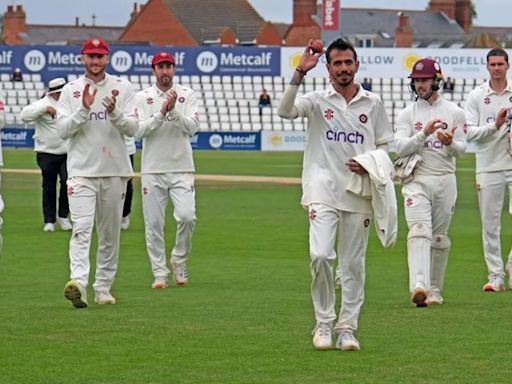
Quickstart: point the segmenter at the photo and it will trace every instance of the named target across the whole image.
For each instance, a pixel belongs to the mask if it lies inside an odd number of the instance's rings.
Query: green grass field
[[[409,303],[406,258],[406,233],[401,202],[399,239],[393,249],[383,249],[372,232],[367,260],[366,300],[357,334],[362,346],[361,352],[317,351],[312,347],[310,334],[314,323],[309,290],[310,281],[306,215],[300,206],[300,186],[256,183],[197,182],[197,225],[189,267],[190,277],[187,287],[155,291],[150,288],[152,278],[145,249],[139,185],[136,179],[131,228],[122,234],[119,270],[113,292],[118,301],[116,306],[99,306],[92,303],[92,289],[89,290],[89,309],[76,311],[63,297],[63,288],[68,279],[68,232],[43,233],[39,174],[4,173],[2,177],[4,201],[4,247],[0,262],[0,384],[29,383],[120,383],[228,383],[505,383],[510,379],[512,354],[512,290],[497,295],[482,292],[486,271],[481,250],[480,226],[474,183],[474,158],[468,155],[459,161],[459,197],[450,235],[453,243],[444,292],[445,305],[418,310]],[[301,176],[301,155],[295,153],[195,152],[198,174]],[[22,150],[4,150],[5,168],[36,168],[34,153]],[[511,218],[505,214],[502,227],[504,255],[510,248]],[[175,228],[170,216],[166,230],[168,249],[172,246]]]

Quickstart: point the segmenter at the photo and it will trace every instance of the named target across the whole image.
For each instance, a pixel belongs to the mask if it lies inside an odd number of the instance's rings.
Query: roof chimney
[[[451,20],[455,20],[455,10],[456,6],[455,1],[457,0],[430,0],[428,9],[432,12],[444,12],[449,19]]]
[[[316,24],[312,21],[312,16],[317,14],[316,0],[293,0],[293,25],[298,26],[307,26]]]
[[[455,19],[459,25],[463,28],[465,32],[469,32],[468,31],[472,23],[472,4],[471,0],[457,0],[456,3]]]
[[[24,43],[23,39],[21,35],[27,32],[26,21],[26,15],[23,9],[23,5],[17,5],[15,9],[12,5],[7,7],[7,12],[4,13],[3,27],[4,31],[4,43],[12,45],[19,45]]]
[[[402,12],[398,12],[397,17],[398,15],[398,25],[395,31],[395,40],[394,47],[412,47],[413,39],[413,32],[410,23],[409,17]]]

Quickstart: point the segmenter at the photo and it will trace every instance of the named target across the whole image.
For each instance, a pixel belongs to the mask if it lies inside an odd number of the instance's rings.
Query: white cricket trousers
[[[509,195],[512,199],[512,169],[506,171],[502,171],[476,174],[478,198],[482,227],[482,238],[484,255],[488,271],[488,277],[505,277],[503,259],[502,259],[500,238],[501,230],[501,214],[503,206],[505,193],[505,188],[508,187]],[[512,207],[509,206],[509,212],[512,213]],[[512,249],[509,258],[510,260],[512,253]]]
[[[309,233],[309,240],[311,264],[310,269],[312,279],[311,290],[316,322],[332,323],[336,319],[335,310],[335,293],[334,288],[333,265],[336,258],[335,245],[337,236],[338,240],[337,251],[341,267],[342,285],[341,306],[338,321],[334,328],[338,331],[345,329],[356,331],[358,324],[358,318],[364,299],[365,271],[365,259],[367,247],[371,215],[351,212],[341,211],[322,204],[312,204],[308,207],[310,220]]]
[[[89,256],[94,222],[96,222],[96,231],[98,239],[98,247],[96,259],[96,275],[93,287],[95,291],[110,291],[117,271],[119,251],[120,234],[122,215],[127,179],[122,177],[73,177],[67,180],[70,215],[73,226],[69,249],[71,279],[77,281],[86,288],[88,284],[90,267]]]
[[[409,230],[407,248],[408,246],[409,287],[410,291],[417,287],[421,287],[429,290],[431,285],[432,255],[432,236],[440,236],[448,239],[448,230],[452,218],[457,197],[457,191],[455,174],[447,174],[445,175],[415,175],[413,180],[403,186],[402,193],[404,198],[405,216]],[[444,270],[446,266],[446,261],[442,260],[443,267],[439,273],[444,281]],[[442,286],[442,282],[438,283]]]
[[[141,178],[143,211],[145,227],[146,246],[154,277],[167,277],[170,271],[166,264],[166,258],[164,232],[166,206],[170,197],[174,208],[173,215],[177,225],[175,244],[171,253],[171,263],[176,264],[186,263],[191,251],[191,241],[196,222],[195,209],[194,173],[167,173],[163,174],[143,174]]]

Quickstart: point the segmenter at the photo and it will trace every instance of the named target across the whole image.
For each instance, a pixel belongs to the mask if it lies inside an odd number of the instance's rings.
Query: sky
[[[27,15],[27,22],[31,24],[61,24],[70,25],[75,23],[75,17],[79,17],[81,23],[92,25],[92,15],[96,15],[96,25],[123,26],[127,24],[135,2],[144,4],[147,0],[0,0],[0,12],[5,12],[8,5],[23,5]],[[511,0],[473,0],[478,15],[473,24],[483,26],[503,26],[508,27],[512,26],[511,8],[510,6]],[[292,6],[293,0],[248,0],[264,19],[275,22],[281,22],[292,23]],[[422,10],[427,7],[430,0],[340,0],[343,7],[375,8],[408,9]]]

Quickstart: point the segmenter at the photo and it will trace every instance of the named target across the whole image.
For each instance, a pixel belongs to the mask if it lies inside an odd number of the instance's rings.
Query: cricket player
[[[55,221],[64,230],[68,231],[73,228],[68,218],[69,210],[67,191],[67,169],[66,165],[69,142],[60,138],[57,133],[56,125],[58,101],[62,90],[66,83],[65,78],[50,79],[48,91],[42,98],[23,108],[21,112],[21,119],[25,122],[31,122],[35,123],[34,147],[37,163],[41,170],[42,176],[42,197],[44,224],[43,231],[48,232],[55,232]],[[56,186],[58,178],[60,178],[60,185],[58,201],[58,213],[57,218],[57,199]]]
[[[134,175],[125,144],[124,136],[134,136],[138,127],[137,120],[133,113],[135,109],[135,94],[131,84],[126,80],[109,75],[105,71],[110,55],[110,48],[102,38],[94,38],[84,41],[81,50],[81,58],[85,68],[85,75],[67,84],[62,90],[58,108],[57,130],[61,138],[69,140],[69,149],[67,161],[68,175],[68,195],[71,218],[73,226],[69,249],[71,280],[66,284],[64,292],[66,298],[77,308],[87,307],[87,289],[90,266],[89,255],[93,228],[95,221],[98,240],[98,249],[96,259],[96,278],[93,286],[95,294],[95,302],[99,304],[116,304],[116,299],[111,295],[111,290],[117,270],[122,212],[127,180]]]
[[[416,154],[421,155],[421,161],[417,163],[412,180],[403,185],[402,192],[404,199],[405,215],[408,227],[407,249],[409,272],[409,285],[412,302],[419,307],[443,303],[442,293],[446,266],[451,244],[448,232],[457,196],[455,172],[455,158],[465,151],[466,146],[464,130],[465,126],[465,118],[463,110],[453,103],[444,99],[439,92],[442,86],[443,76],[439,64],[432,59],[424,58],[416,62],[409,77],[411,80],[410,87],[417,96],[416,101],[410,104],[400,112],[397,121],[395,139],[397,156]]]
[[[376,94],[365,90],[353,80],[360,66],[354,46],[342,39],[336,39],[326,50],[327,67],[332,85],[326,90],[313,92],[297,97],[300,85],[307,72],[316,66],[322,53],[314,53],[309,44],[306,48],[279,105],[278,113],[282,118],[293,119],[300,117],[308,117],[308,142],[304,154],[302,180],[303,193],[301,203],[308,210],[309,222],[309,237],[310,267],[312,279],[311,291],[316,321],[316,325],[313,331],[313,346],[318,349],[332,349],[332,324],[336,320],[333,264],[336,259],[335,242],[338,236],[338,254],[341,263],[342,285],[342,300],[340,314],[334,330],[337,336],[336,348],[343,350],[360,350],[360,345],[355,335],[358,325],[359,314],[364,301],[365,261],[370,224],[372,218],[371,201],[346,190],[351,173],[366,174],[364,168],[352,159],[357,155],[369,152],[379,148],[387,149],[387,145],[393,138],[393,133],[382,102]]]
[[[195,170],[190,139],[198,129],[199,123],[197,100],[192,90],[175,82],[176,65],[174,56],[167,52],[158,52],[152,59],[152,70],[157,82],[149,88],[137,93],[136,100],[139,125],[137,137],[143,139],[143,145],[141,163],[141,177],[142,197],[146,244],[154,279],[152,289],[168,288],[168,276],[170,271],[166,264],[166,257],[164,236],[165,212],[168,201],[171,200],[174,208],[173,215],[177,225],[176,237],[170,260],[175,283],[179,286],[184,286],[188,281],[187,261],[190,255],[192,236],[196,221],[194,175]]]
[[[483,251],[488,273],[488,281],[483,285],[483,290],[489,292],[502,292],[505,288],[504,282],[505,278],[504,264],[501,251],[501,215],[506,187],[511,193],[512,189],[512,154],[510,142],[511,128],[510,112],[512,105],[512,82],[506,79],[509,66],[509,58],[507,52],[500,48],[489,50],[487,57],[487,69],[490,75],[490,79],[470,92],[466,99],[465,110],[468,125],[467,140],[476,146],[476,184],[482,228]],[[509,288],[512,288],[512,249],[509,254],[506,269],[509,275]],[[511,199],[509,205],[509,212],[512,212]]]

